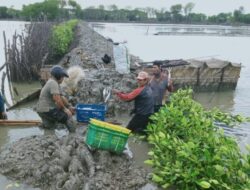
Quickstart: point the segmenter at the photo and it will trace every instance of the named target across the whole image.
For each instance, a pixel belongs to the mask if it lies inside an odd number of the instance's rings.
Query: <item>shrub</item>
[[[74,29],[78,22],[78,20],[71,20],[69,21],[53,27],[52,36],[50,42],[50,47],[52,48],[52,52],[54,52],[54,55],[58,56],[62,56],[63,55],[67,52],[70,45],[74,37]]]
[[[171,97],[171,103],[162,108],[159,112],[151,116],[152,121],[147,128],[149,134],[148,139],[149,143],[153,145],[152,149],[148,154],[152,157],[144,162],[153,167],[152,180],[165,189],[170,186],[174,186],[178,189],[183,190],[212,189],[217,190],[245,190],[250,188],[249,172],[250,170],[250,155],[242,155],[235,140],[231,137],[225,136],[223,130],[214,125],[214,121],[219,112],[205,111],[202,106],[191,98],[192,90],[180,90]],[[227,120],[230,120],[230,116]]]

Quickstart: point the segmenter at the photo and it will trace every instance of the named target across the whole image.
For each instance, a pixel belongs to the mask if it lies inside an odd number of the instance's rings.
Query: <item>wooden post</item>
[[[200,85],[200,68],[198,68],[197,71],[197,81],[196,84],[198,88]]]

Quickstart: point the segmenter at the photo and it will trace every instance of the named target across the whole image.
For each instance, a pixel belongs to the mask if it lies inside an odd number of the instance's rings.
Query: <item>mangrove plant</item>
[[[197,190],[201,189],[222,190],[245,190],[250,189],[250,182],[249,178],[250,172],[250,154],[243,155],[240,150],[235,139],[225,135],[222,129],[215,125],[215,120],[228,123],[245,121],[243,117],[238,116],[234,117],[230,117],[217,110],[213,111],[207,111],[197,102],[192,99],[192,90],[178,90],[171,98],[171,103],[162,108],[159,112],[151,116],[152,121],[147,128],[149,134],[148,139],[149,143],[152,144],[152,150],[149,152],[150,158],[144,162],[153,167],[152,180],[163,188],[174,187],[180,190]]]
[[[78,22],[79,21],[75,19],[64,23],[54,26],[52,31],[52,35],[50,43],[50,47],[51,47],[55,56],[59,56],[59,57],[65,54],[68,50],[70,45],[74,38],[74,30]]]

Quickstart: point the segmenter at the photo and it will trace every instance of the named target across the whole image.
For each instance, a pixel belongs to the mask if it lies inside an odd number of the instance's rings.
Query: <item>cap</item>
[[[142,71],[138,73],[137,79],[143,80],[149,78],[149,76],[147,72]]]
[[[51,75],[53,76],[58,80],[63,77],[67,77],[68,78],[69,77],[66,71],[60,66],[56,65],[57,66],[52,67],[51,71]]]

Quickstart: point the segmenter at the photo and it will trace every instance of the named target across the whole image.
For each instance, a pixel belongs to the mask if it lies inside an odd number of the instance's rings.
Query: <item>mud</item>
[[[148,173],[144,168],[135,165],[134,161],[123,154],[119,155],[106,151],[96,150],[92,150],[85,144],[84,133],[85,130],[79,129],[76,133],[60,137],[54,135],[32,136],[23,138],[0,151],[0,173],[12,179],[46,190],[89,190],[108,189],[113,190],[148,189],[149,178]],[[59,63],[67,68],[77,65],[84,69],[84,77],[77,77],[77,85],[70,83],[71,90],[64,92],[72,104],[83,103],[103,104],[105,98],[103,95],[104,88],[115,88],[128,93],[132,89],[136,88],[137,84],[135,79],[137,71],[127,74],[120,74],[115,71],[113,59],[113,43],[103,37],[88,27],[86,23],[80,23],[77,30],[77,39],[78,45],[67,54]],[[107,117],[117,115],[121,113],[129,113],[133,107],[133,102],[124,102],[112,95],[107,103]],[[111,63],[105,65],[101,59],[104,54],[111,55]],[[138,58],[131,55],[131,68]]]
[[[125,92],[129,92],[133,89],[137,87],[136,76],[138,72],[134,63],[142,61],[139,58],[133,55],[130,55],[131,73],[127,74],[121,74],[115,71],[115,67],[113,55],[113,48],[114,44],[110,40],[102,36],[90,28],[87,23],[81,22],[78,26],[77,33],[78,43],[75,48],[70,51],[60,62],[60,64],[66,67],[79,66],[84,70],[84,77],[77,84],[74,91],[76,93],[71,93],[65,94],[74,106],[78,103],[90,103],[99,104],[104,103],[103,90],[105,88],[116,88]],[[114,116],[120,113],[127,113],[132,112],[133,104],[131,103],[120,101],[115,97],[111,96],[110,100],[107,104],[108,108],[107,112],[108,116]],[[111,63],[105,64],[102,60],[103,54],[108,54],[111,58]]]
[[[118,73],[114,70],[109,69],[108,71],[102,70],[95,70],[89,71],[87,76],[83,79],[79,81],[77,93],[75,97],[75,102],[79,103],[83,103],[104,104],[105,98],[103,95],[104,88],[108,88],[112,89],[115,88],[125,92],[128,92],[137,87],[137,83],[135,79],[135,74],[128,74],[123,75]],[[111,95],[110,100],[105,103],[107,106],[107,116],[113,116],[118,115],[121,113],[127,113],[133,109],[133,102],[125,102],[118,99],[115,95]]]
[[[135,166],[133,160],[129,159],[125,154],[118,155],[107,151],[95,150],[90,150],[84,140],[84,135],[79,133],[62,137],[57,137],[56,135],[40,136],[33,136],[21,139],[2,151],[0,158],[0,169],[1,173],[13,179],[22,181],[24,183],[46,190],[69,190],[108,189],[139,189],[146,185],[149,182],[148,175],[145,169]]]

